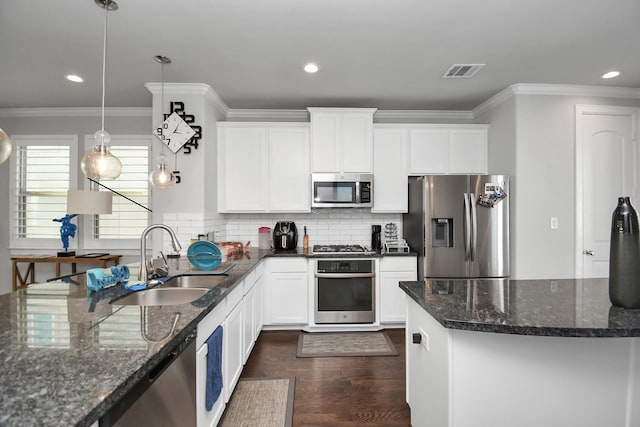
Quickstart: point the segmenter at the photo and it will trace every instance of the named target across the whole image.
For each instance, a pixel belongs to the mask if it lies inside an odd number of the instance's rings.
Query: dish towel
[[[222,388],[222,361],[223,329],[219,325],[207,340],[208,351],[207,354],[207,371],[205,401],[207,411],[210,411],[220,395]]]

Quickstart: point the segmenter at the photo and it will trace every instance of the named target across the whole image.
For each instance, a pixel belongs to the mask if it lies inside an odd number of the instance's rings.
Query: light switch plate
[[[551,217],[550,220],[550,228],[553,229],[558,229],[558,218],[556,217]]]

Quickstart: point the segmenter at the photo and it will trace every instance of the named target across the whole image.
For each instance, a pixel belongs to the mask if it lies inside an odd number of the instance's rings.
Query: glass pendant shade
[[[110,152],[108,144],[110,140],[110,136],[105,130],[98,130],[95,135],[97,144],[93,146],[91,150],[85,153],[81,161],[81,168],[84,174],[89,178],[97,181],[102,180],[112,180],[116,179],[120,176],[122,169],[122,164],[120,160]]]
[[[167,188],[171,187],[174,179],[174,177],[171,171],[167,170],[166,165],[164,161],[164,157],[161,155],[160,161],[157,167],[150,173],[149,180],[153,187],[158,188]]]
[[[12,145],[9,136],[0,128],[0,164],[7,160],[10,156],[12,151]]]
[[[110,134],[104,130],[105,114],[106,61],[107,41],[107,23],[108,11],[114,11],[118,9],[117,3],[113,0],[95,0],[96,4],[105,10],[104,19],[103,53],[102,70],[102,97],[101,114],[102,128],[95,133],[96,146],[95,144],[91,150],[86,152],[81,161],[81,169],[86,176],[94,181],[107,180],[115,180],[120,176],[122,169],[122,164],[120,160],[109,151]]]

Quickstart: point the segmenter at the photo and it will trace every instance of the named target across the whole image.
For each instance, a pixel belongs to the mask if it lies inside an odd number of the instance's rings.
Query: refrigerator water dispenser
[[[454,243],[453,234],[453,218],[432,218],[432,247],[453,247],[453,241]]]

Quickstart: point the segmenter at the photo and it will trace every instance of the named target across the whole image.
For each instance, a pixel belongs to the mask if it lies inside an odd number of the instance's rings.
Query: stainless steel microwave
[[[373,200],[373,174],[345,174],[323,173],[312,173],[311,190],[312,197],[311,208],[342,208],[365,207],[371,207]]]

